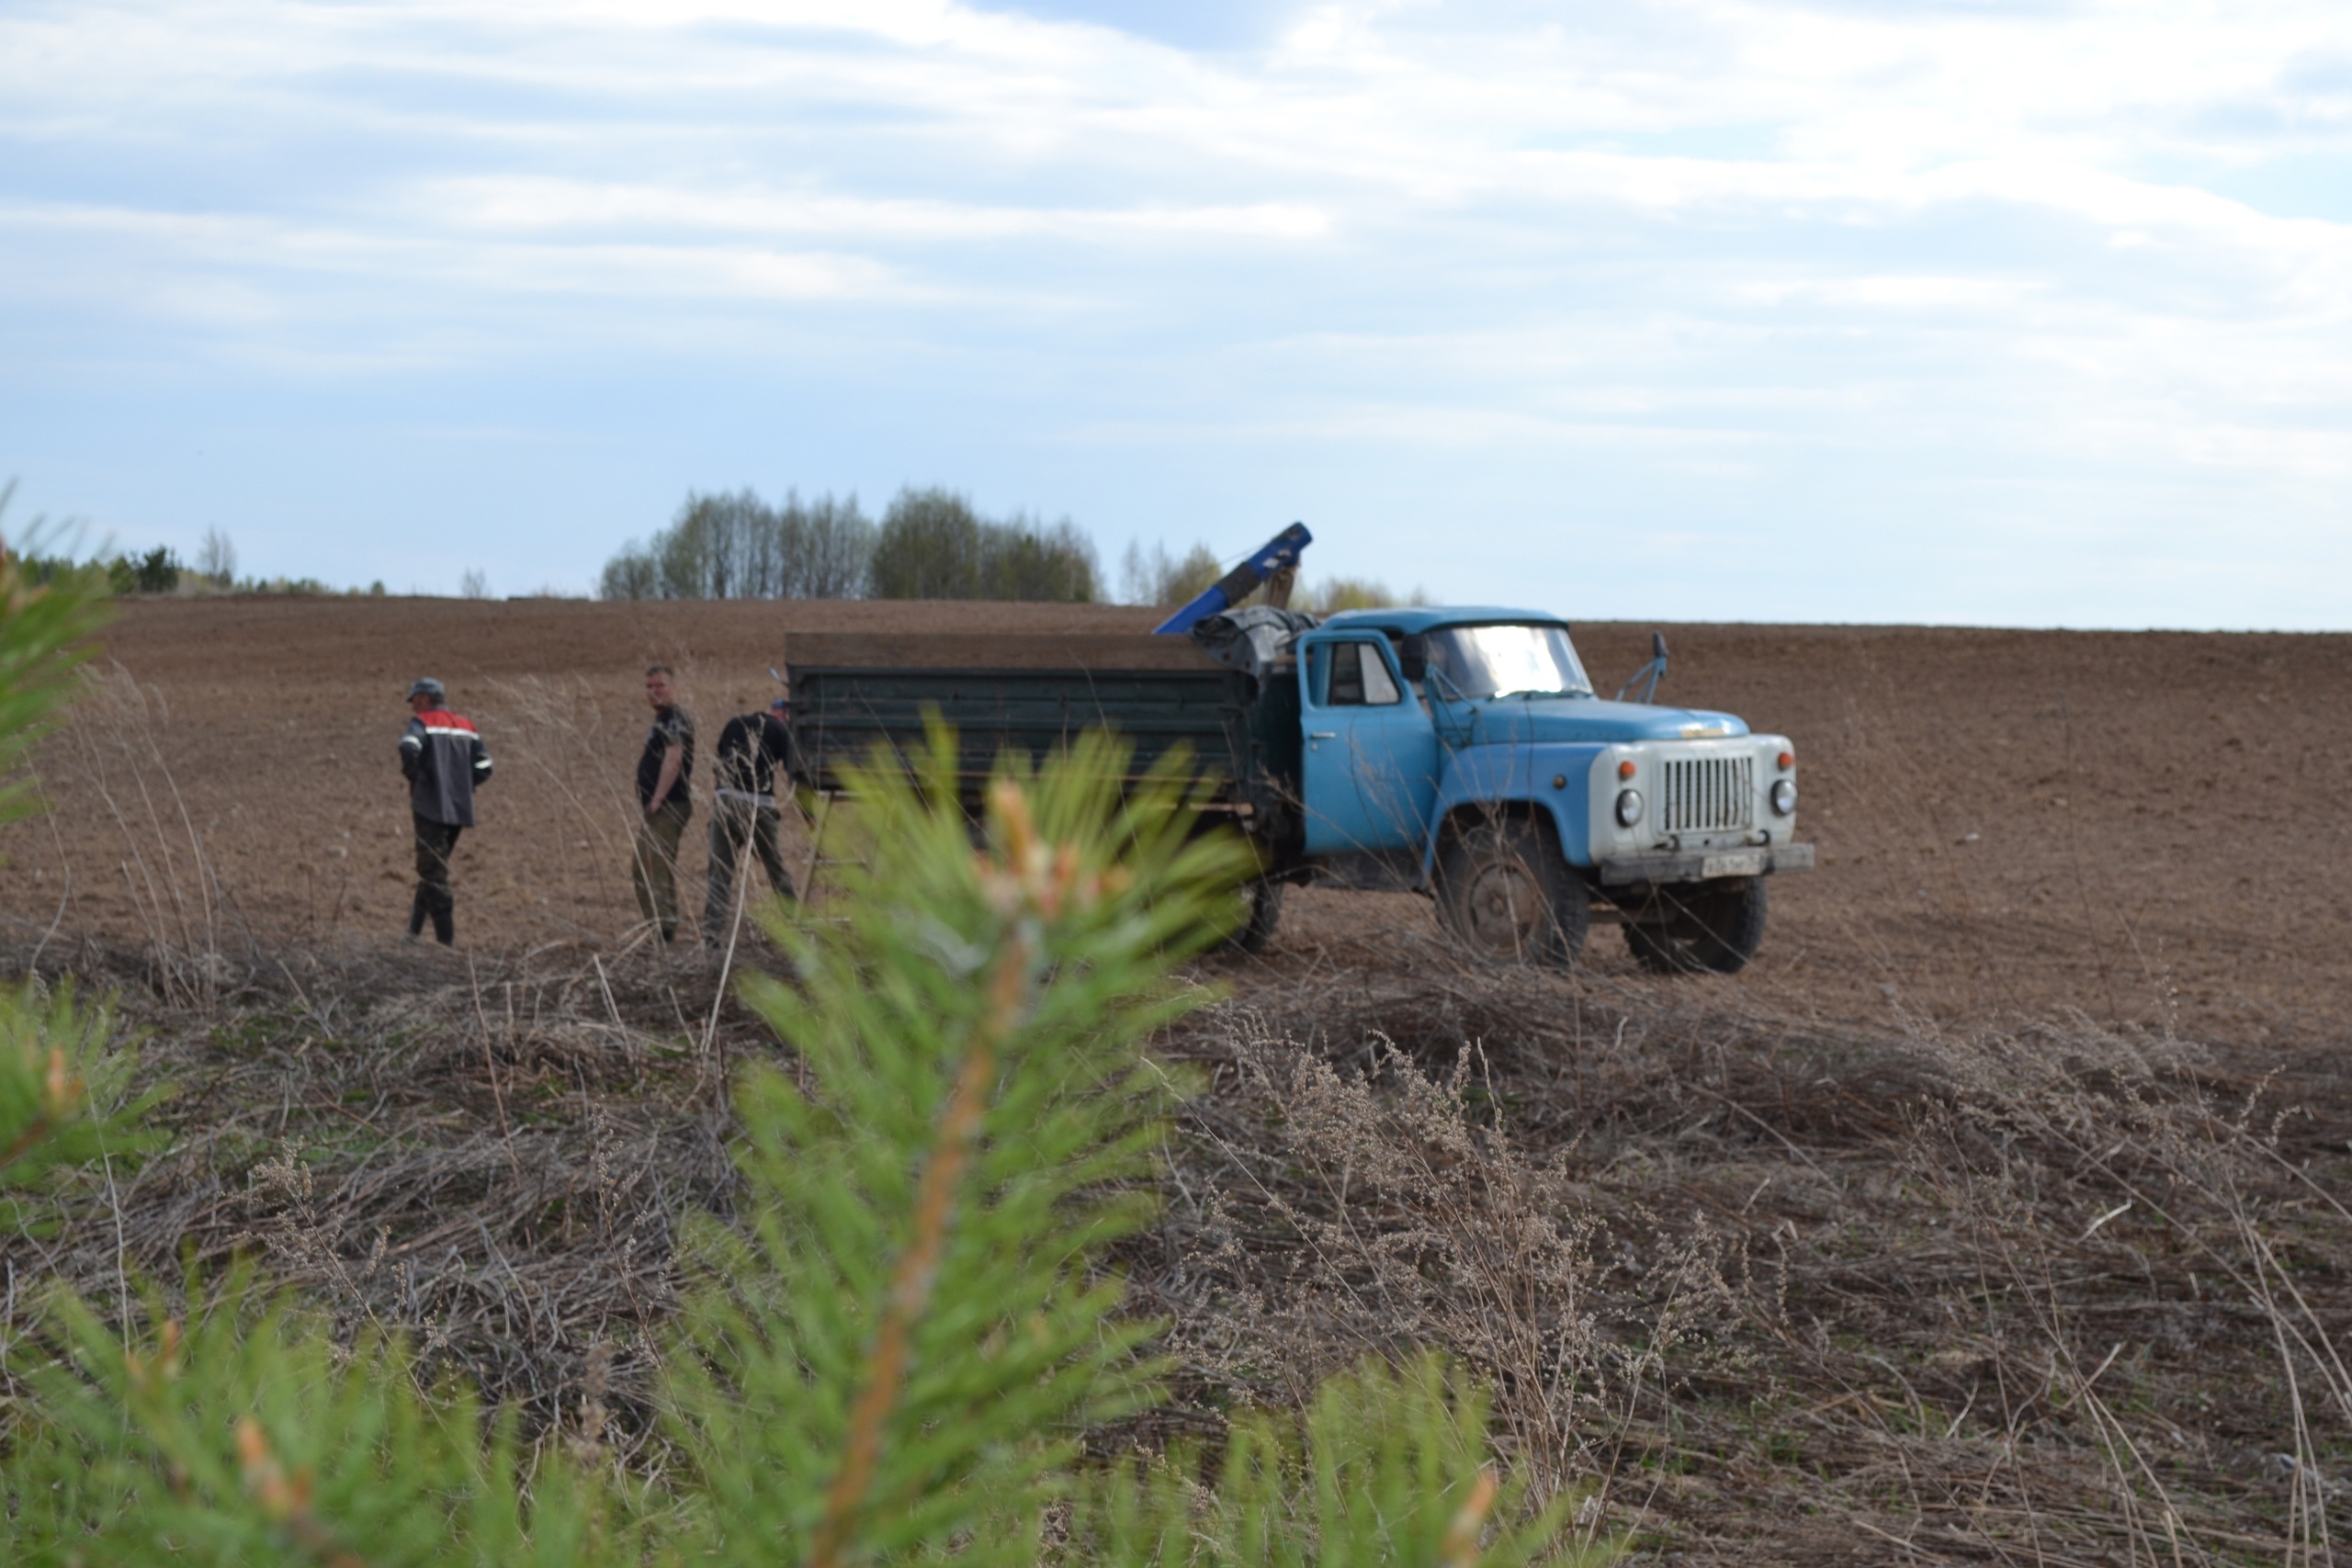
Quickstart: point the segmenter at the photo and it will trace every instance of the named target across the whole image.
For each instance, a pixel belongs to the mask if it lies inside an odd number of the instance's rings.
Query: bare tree
[[[218,526],[210,526],[207,531],[197,554],[196,568],[198,574],[218,588],[226,589],[234,585],[237,561],[236,550],[229,535]]]
[[[789,569],[782,591],[785,596],[820,599],[847,599],[865,594],[877,531],[875,524],[862,513],[854,495],[838,502],[829,493],[804,506],[796,494],[790,496],[779,525]]]
[[[1164,544],[1156,542],[1148,552],[1136,540],[1128,546],[1122,566],[1125,603],[1170,607],[1183,604],[1220,580],[1226,570],[1212,548],[1205,544],[1196,544],[1181,558],[1171,558]]]
[[[632,539],[607,562],[604,570],[600,589],[601,596],[607,600],[642,600],[660,596],[658,569],[651,552]]]
[[[490,595],[486,575],[480,568],[467,570],[461,578],[460,592],[464,598],[474,600],[485,599]]]

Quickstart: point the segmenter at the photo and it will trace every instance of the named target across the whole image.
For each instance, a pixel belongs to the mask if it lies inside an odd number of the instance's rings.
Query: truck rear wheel
[[[1483,822],[1446,836],[1438,856],[1437,908],[1442,924],[1474,954],[1489,962],[1570,965],[1583,947],[1589,921],[1589,898],[1583,882],[1565,863],[1554,838],[1544,825],[1521,818]]]
[[[1624,927],[1629,950],[1641,966],[1660,973],[1738,973],[1759,948],[1769,909],[1765,880],[1757,876],[1653,889],[1646,900],[1628,910]]]
[[[1263,953],[1278,925],[1285,886],[1282,883],[1255,880],[1243,884],[1237,894],[1244,902],[1246,913],[1240,923],[1224,938],[1223,947],[1252,955]]]

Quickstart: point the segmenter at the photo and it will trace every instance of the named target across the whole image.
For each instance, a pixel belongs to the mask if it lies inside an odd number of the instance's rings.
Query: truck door
[[[1358,638],[1309,642],[1301,663],[1305,741],[1306,850],[1312,855],[1406,849],[1418,852],[1435,794],[1438,748],[1431,722],[1399,675],[1387,640],[1375,632]]]

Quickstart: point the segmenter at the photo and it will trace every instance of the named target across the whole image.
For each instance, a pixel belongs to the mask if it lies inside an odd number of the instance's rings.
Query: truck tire
[[[1570,966],[1583,947],[1589,923],[1589,898],[1584,883],[1566,863],[1547,826],[1522,818],[1484,821],[1465,830],[1448,832],[1438,854],[1436,900],[1441,924],[1474,955],[1489,962]]]
[[[1624,926],[1629,950],[1641,966],[1660,974],[1705,973],[1736,974],[1747,965],[1760,946],[1768,914],[1766,883],[1763,877],[1744,877],[1653,890],[1647,901],[1628,911]]]
[[[1255,956],[1265,950],[1279,923],[1285,886],[1277,882],[1255,880],[1243,884],[1238,893],[1248,910],[1244,919],[1223,941],[1222,947]]]

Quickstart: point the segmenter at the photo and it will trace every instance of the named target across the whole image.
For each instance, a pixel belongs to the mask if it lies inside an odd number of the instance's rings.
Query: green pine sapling
[[[975,852],[958,797],[954,740],[939,734],[917,780],[894,766],[869,767],[850,782],[865,830],[850,860],[845,921],[774,928],[806,977],[805,992],[755,978],[744,993],[800,1055],[815,1089],[806,1097],[773,1068],[752,1070],[740,1091],[748,1195],[741,1234],[705,1230],[707,1287],[686,1311],[688,1353],[676,1359],[682,1441],[695,1454],[717,1522],[711,1550],[728,1561],[831,1564],[960,1538],[963,1562],[1035,1562],[1036,1528],[1086,1425],[1129,1412],[1157,1394],[1151,1366],[1137,1360],[1153,1325],[1115,1317],[1121,1286],[1091,1267],[1105,1245],[1148,1222],[1149,1177],[1172,1087],[1139,1043],[1194,1000],[1168,981],[1171,964],[1215,938],[1245,853],[1231,839],[1194,834],[1180,757],[1123,791],[1124,749],[1095,735],[1030,779],[1001,773],[987,789],[984,846]]]

